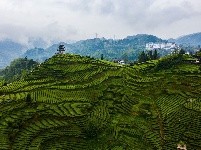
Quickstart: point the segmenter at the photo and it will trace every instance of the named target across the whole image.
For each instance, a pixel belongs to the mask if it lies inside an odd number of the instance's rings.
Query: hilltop
[[[139,150],[144,149],[148,150],[159,149],[176,149],[179,143],[187,146],[187,149],[200,149],[201,106],[200,92],[201,78],[199,65],[183,63],[182,57],[176,55],[161,59],[158,61],[152,61],[132,66],[119,66],[113,63],[76,55],[65,54],[55,55],[34,69],[22,79],[6,86],[1,86],[0,91],[0,144],[0,149],[16,149],[14,150],[32,149],[110,149],[114,150],[125,149]],[[168,67],[163,66],[170,63]]]

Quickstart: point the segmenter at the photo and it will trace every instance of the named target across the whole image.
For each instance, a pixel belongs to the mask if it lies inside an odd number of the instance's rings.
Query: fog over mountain
[[[29,49],[33,49],[33,54],[35,53],[34,49],[40,48],[47,49],[53,45],[62,42],[71,44],[81,40],[100,38],[112,39],[114,40],[123,39],[130,35],[146,34],[158,37],[164,40],[166,39],[173,38],[177,43],[181,44],[182,42],[189,43],[193,42],[193,45],[199,45],[199,38],[195,36],[189,37],[177,38],[181,36],[200,32],[201,16],[201,1],[197,0],[144,0],[140,1],[136,0],[114,0],[116,1],[108,0],[36,0],[32,1],[28,0],[0,0],[0,39],[1,43],[0,50],[0,66],[2,67],[9,64],[12,59],[19,57]],[[4,48],[8,45],[13,48]],[[134,38],[134,36],[130,36],[130,38]]]
[[[17,58],[25,52],[26,48],[25,46],[18,43],[16,43],[10,40],[3,40],[5,41],[0,41],[0,68],[2,68],[9,64],[9,62],[16,58]]]
[[[200,32],[201,16],[201,1],[197,0],[144,0],[140,1],[136,0],[114,0],[116,1],[108,0],[36,0],[32,1],[26,0],[0,0],[0,16],[1,20],[0,25],[0,39],[10,39],[16,42],[26,45],[30,45],[30,39],[35,40],[40,39],[45,42],[39,45],[47,47],[54,43],[57,43],[61,41],[69,42],[94,38],[96,32],[99,38],[103,37],[108,38],[112,38],[121,39],[129,35],[134,35],[143,33],[155,35],[163,39],[176,38],[183,35]]]

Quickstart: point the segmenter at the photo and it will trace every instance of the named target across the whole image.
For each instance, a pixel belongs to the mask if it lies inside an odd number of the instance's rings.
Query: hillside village
[[[162,42],[157,43],[149,42],[151,43],[147,43],[146,46],[146,50],[162,49],[166,50],[175,51],[173,50],[178,49],[178,45],[177,44],[173,42],[161,43]]]

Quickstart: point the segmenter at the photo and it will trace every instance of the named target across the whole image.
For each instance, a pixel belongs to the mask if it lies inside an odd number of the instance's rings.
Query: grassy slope
[[[104,62],[74,55],[64,54],[66,55],[55,56],[43,63],[24,79],[0,88],[0,99],[1,103],[0,108],[0,149],[62,149],[110,149],[117,150],[126,149],[139,150],[144,149],[148,150],[157,149],[175,149],[180,140],[187,144],[187,149],[201,149],[200,135],[201,119],[200,81],[201,75],[198,66],[185,64],[177,66],[173,68],[152,73],[142,73],[142,71],[154,67],[156,62],[151,62],[131,67],[121,66],[117,66],[111,63]]]

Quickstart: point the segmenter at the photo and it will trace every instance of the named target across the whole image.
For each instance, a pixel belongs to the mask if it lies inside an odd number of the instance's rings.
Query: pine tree
[[[153,60],[159,59],[159,54],[155,48],[153,56]]]
[[[101,54],[101,60],[105,59],[104,58],[103,54]]]
[[[150,60],[154,59],[153,58],[152,50],[150,51],[148,51],[148,59]]]
[[[143,62],[147,61],[147,56],[143,50],[138,56],[138,62]]]

